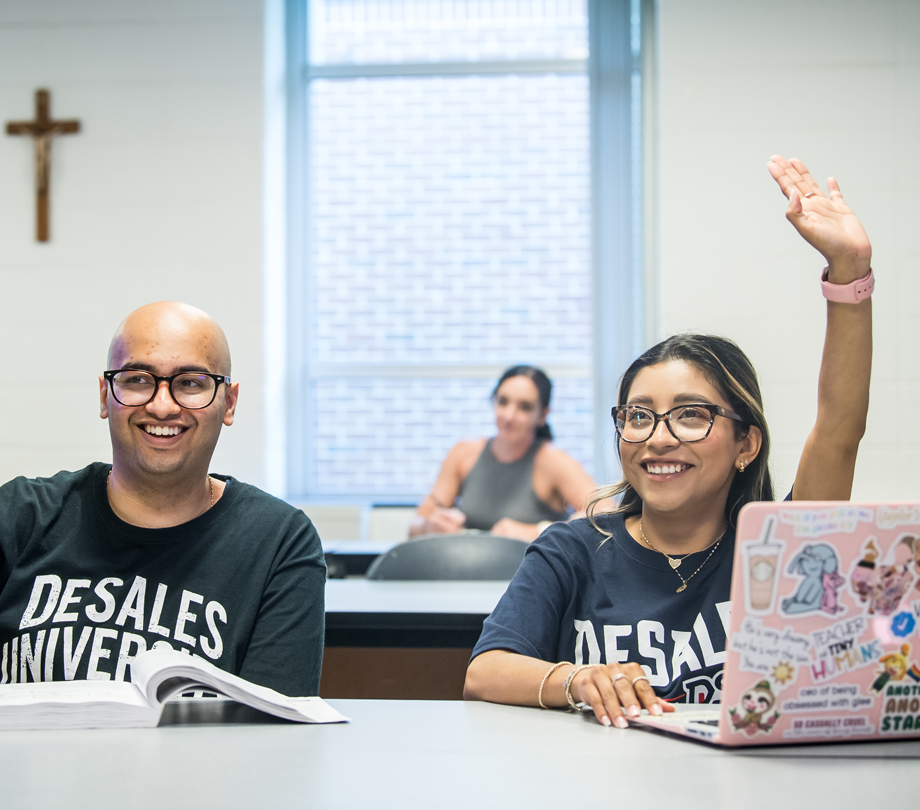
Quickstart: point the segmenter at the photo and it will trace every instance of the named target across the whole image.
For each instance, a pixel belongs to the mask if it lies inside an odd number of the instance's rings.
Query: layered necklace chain
[[[208,474],[207,478],[209,487],[209,496],[210,500],[209,505],[209,510],[214,504],[213,480]],[[106,486],[108,488],[110,482],[112,471],[110,470],[107,477]]]
[[[705,551],[710,548],[709,553],[700,565],[690,576],[685,579],[679,570],[680,565],[688,555],[679,558],[673,557],[662,551],[656,548],[646,536],[643,529],[642,519],[640,516],[639,525],[640,537],[647,546],[654,551],[661,554],[666,557],[671,567],[681,580],[682,584],[677,588],[676,593],[680,593],[686,590],[689,580],[693,578],[705,565],[717,549],[727,529],[724,530],[715,541],[705,548],[699,551]]]

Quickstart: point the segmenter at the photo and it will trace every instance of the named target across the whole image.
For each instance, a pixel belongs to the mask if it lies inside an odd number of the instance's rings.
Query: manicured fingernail
[[[633,704],[628,707],[627,711],[630,717],[637,717],[641,714],[641,710],[637,705]]]
[[[602,716],[600,719],[601,724],[605,726],[606,727],[611,727],[611,722],[608,716]]]
[[[618,716],[614,722],[617,728],[624,729],[628,727],[628,721],[622,716]]]
[[[657,716],[661,716],[663,712],[661,706],[657,704],[653,704],[649,710],[650,714]]]

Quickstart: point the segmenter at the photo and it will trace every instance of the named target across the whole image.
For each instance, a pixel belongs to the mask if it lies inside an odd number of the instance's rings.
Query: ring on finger
[[[631,683],[634,687],[638,681],[643,680],[650,684],[649,679],[646,675],[639,675],[631,680]]]
[[[804,195],[805,198],[809,198],[816,195],[816,192],[810,192]]]
[[[624,673],[620,672],[613,676],[612,681],[614,685],[618,680],[628,678],[628,676]]]

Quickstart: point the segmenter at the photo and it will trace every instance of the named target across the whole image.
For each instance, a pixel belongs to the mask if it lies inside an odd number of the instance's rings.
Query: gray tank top
[[[533,524],[545,520],[556,521],[567,520],[569,516],[566,511],[554,509],[536,496],[532,483],[534,457],[544,442],[536,440],[521,458],[509,463],[499,462],[492,453],[492,439],[489,439],[481,454],[460,488],[458,508],[466,515],[466,528],[489,530],[500,518],[507,517],[528,524]]]

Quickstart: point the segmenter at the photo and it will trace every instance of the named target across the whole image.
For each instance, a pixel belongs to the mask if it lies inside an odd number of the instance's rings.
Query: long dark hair
[[[774,492],[769,470],[770,439],[757,374],[750,360],[734,342],[724,337],[696,334],[678,334],[659,343],[646,351],[629,366],[620,383],[618,405],[626,402],[632,385],[639,372],[647,367],[675,360],[694,364],[729,403],[729,408],[743,417],[744,423],[736,423],[736,438],[742,438],[752,426],[757,426],[762,436],[760,451],[743,472],[737,472],[730,487],[726,505],[726,519],[734,527],[738,512],[746,503],[753,501],[773,501]],[[596,504],[605,499],[620,496],[618,511],[627,517],[642,513],[642,499],[625,478],[617,484],[600,490],[592,497],[587,512],[594,526],[604,533],[593,520]],[[618,457],[621,449],[617,441]]]
[[[517,365],[505,370],[492,392],[491,399],[495,398],[501,385],[507,380],[513,377],[521,376],[529,378],[536,386],[541,406],[544,410],[549,407],[552,391],[552,383],[546,374],[539,368],[527,365]],[[536,430],[536,438],[551,441],[554,436],[548,424],[545,423]]]

